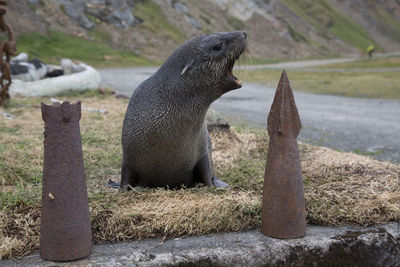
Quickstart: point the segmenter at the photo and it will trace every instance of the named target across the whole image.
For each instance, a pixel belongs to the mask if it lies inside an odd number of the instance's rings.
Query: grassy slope
[[[168,38],[173,40],[178,43],[182,43],[186,40],[186,36],[176,27],[169,23],[166,19],[160,7],[155,3],[151,0],[144,0],[135,5],[135,8],[132,10],[135,17],[144,20],[138,27],[142,27],[152,32],[160,35],[164,35]]]
[[[400,67],[400,55],[396,56],[394,56],[378,58],[374,57],[372,59],[364,58],[358,60],[353,62],[341,63],[325,65],[320,67],[326,69],[333,68],[341,68],[348,69],[357,68],[361,69],[376,68],[396,68]]]
[[[94,66],[99,67],[126,66],[150,65],[149,61],[140,57],[134,53],[126,50],[119,50],[113,49],[107,45],[83,39],[78,37],[57,32],[52,32],[46,35],[32,32],[31,33],[19,35],[17,39],[18,49],[18,53],[25,52],[32,58],[36,57],[47,63],[59,64],[61,58],[67,58],[79,60]]]
[[[364,29],[363,29],[355,22],[341,13],[337,8],[333,6],[326,0],[317,1],[309,0],[295,1],[297,0],[279,0],[294,12],[313,25],[322,32],[330,33],[341,39],[345,42],[361,50],[365,50],[369,44],[373,44],[378,47],[376,44]]]
[[[400,99],[400,79],[398,79],[399,72],[387,72],[383,73],[367,72],[329,72],[328,68],[326,72],[317,72],[287,71],[293,89],[306,92],[321,94],[329,94],[356,97],[375,98]],[[276,81],[278,81],[282,71],[274,70],[260,70],[258,71],[252,71],[244,72],[241,76],[245,81],[252,82],[262,83],[272,87],[276,87]]]
[[[38,58],[47,63],[58,64],[61,58],[67,58],[79,60],[97,67],[111,67],[140,66],[153,64],[159,64],[159,62],[153,62],[141,57],[130,51],[114,49],[105,43],[109,42],[110,36],[96,28],[94,28],[87,33],[96,40],[92,41],[59,32],[52,32],[47,35],[32,33],[19,35],[17,40],[18,48],[18,52],[25,52],[29,54],[30,58]],[[136,17],[143,20],[141,24],[135,27],[142,27],[148,31],[159,35],[163,35],[167,38],[173,40],[177,43],[181,43],[185,41],[186,37],[180,30],[169,23],[166,19],[160,7],[151,0],[145,0],[135,5],[133,12]]]
[[[388,11],[384,9],[378,4],[373,8],[368,11],[370,12],[372,17],[378,22],[378,26],[380,26],[380,30],[386,33],[386,35],[391,36],[391,38],[397,41],[400,41],[400,22],[392,17],[392,16]]]
[[[142,58],[130,51],[113,49],[104,43],[109,42],[110,37],[96,28],[88,32],[97,42],[89,41],[78,37],[60,33],[61,32],[53,32],[48,35],[42,35],[35,33],[20,35],[17,41],[19,52],[27,52],[32,57],[37,57],[46,62],[58,64],[60,58],[70,58],[80,60],[97,67],[134,66],[150,64],[148,60]],[[360,49],[364,49],[369,44],[373,42],[366,32],[354,22],[340,13],[336,8],[332,6],[325,0],[314,2],[310,0],[299,1],[289,0],[281,0],[282,2],[299,15],[311,23],[322,32],[328,32],[342,39],[346,42]],[[133,10],[134,15],[139,18],[143,19],[143,23],[134,27],[141,27],[150,32],[163,35],[167,38],[173,40],[177,43],[181,43],[187,38],[179,29],[169,23],[166,19],[160,7],[151,0],[145,0],[137,4]],[[400,24],[389,15],[385,10],[377,9],[373,17],[384,25],[389,25],[386,29],[392,33],[396,33],[400,32]],[[252,59],[253,64],[262,63],[269,63],[279,61],[279,59]]]

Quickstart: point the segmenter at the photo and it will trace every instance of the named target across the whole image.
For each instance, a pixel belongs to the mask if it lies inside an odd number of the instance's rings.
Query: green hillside
[[[59,64],[61,58],[67,58],[79,60],[92,65],[99,67],[126,66],[145,65],[149,64],[148,60],[140,57],[131,51],[114,49],[108,45],[87,40],[74,36],[54,31],[47,34],[41,34],[33,32],[19,35],[17,39],[17,45],[18,53],[25,52],[32,58],[39,58],[46,63]]]
[[[280,0],[281,2],[295,13],[310,23],[321,32],[327,35],[333,35],[350,45],[354,46],[360,50],[364,50],[370,44],[374,44],[378,49],[379,47],[364,29],[351,19],[343,14],[326,0],[303,0],[299,1],[293,0]]]

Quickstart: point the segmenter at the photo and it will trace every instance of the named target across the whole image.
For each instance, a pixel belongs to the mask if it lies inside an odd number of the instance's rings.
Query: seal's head
[[[235,62],[246,48],[246,41],[247,33],[244,31],[236,31],[238,32],[216,33],[201,36],[199,39],[198,49],[202,57],[203,62],[200,64],[203,69],[210,70],[212,75],[217,79],[222,89],[228,91],[242,87],[242,84],[240,80],[234,76],[232,72]]]
[[[174,68],[179,65],[178,73],[180,77],[173,76],[174,83],[178,82],[187,83],[192,80],[191,86],[197,86],[194,84],[199,84],[203,88],[208,88],[215,93],[215,99],[224,93],[234,89],[240,88],[242,84],[240,80],[234,76],[232,72],[235,62],[244,51],[246,47],[247,32],[243,31],[236,31],[234,32],[222,32],[203,35],[186,42],[177,49],[170,57],[165,64],[169,69]]]

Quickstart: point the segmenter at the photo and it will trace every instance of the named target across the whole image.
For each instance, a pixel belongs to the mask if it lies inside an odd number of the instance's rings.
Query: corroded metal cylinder
[[[85,177],[79,122],[81,115],[81,105],[80,101],[74,104],[67,102],[60,104],[48,105],[42,104],[42,117],[45,122],[44,139],[44,159],[42,193],[42,203],[40,237],[40,256],[44,259],[54,261],[70,261],[86,257],[90,254],[92,246],[91,226]]]
[[[262,224],[261,230],[263,234],[277,238],[297,238],[305,235],[305,205],[302,174],[300,159],[298,148],[297,137],[301,128],[301,123],[290,84],[285,71],[283,71],[274,99],[268,118],[268,133],[270,137],[266,166],[264,182]]]

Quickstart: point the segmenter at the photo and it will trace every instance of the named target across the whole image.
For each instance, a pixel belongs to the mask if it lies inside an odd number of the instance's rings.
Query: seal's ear
[[[192,58],[185,66],[182,71],[181,74],[182,77],[186,71],[187,72],[190,68],[191,68],[194,63],[194,61]]]

